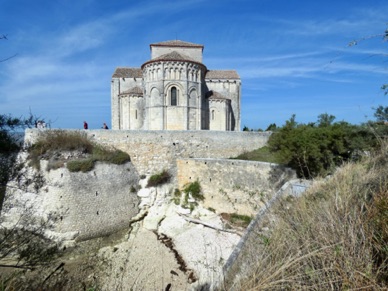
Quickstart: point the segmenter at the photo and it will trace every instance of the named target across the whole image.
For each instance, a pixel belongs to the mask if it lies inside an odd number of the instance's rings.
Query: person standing
[[[88,129],[88,124],[85,120],[84,122],[84,128],[85,130]]]
[[[101,128],[105,129],[109,129],[106,123],[103,123],[103,127]]]

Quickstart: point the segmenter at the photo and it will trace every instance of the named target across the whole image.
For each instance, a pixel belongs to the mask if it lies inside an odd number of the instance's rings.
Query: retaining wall
[[[128,153],[139,174],[153,174],[165,169],[170,170],[174,177],[176,174],[176,158],[227,158],[234,157],[242,153],[256,149],[265,146],[271,133],[272,132],[249,132],[215,131],[151,131],[129,130],[86,130],[87,135],[96,142],[114,147]],[[27,129],[25,133],[25,141],[32,144],[43,131],[38,129]]]
[[[243,214],[246,215],[254,215],[283,183],[288,180],[295,177],[295,171],[276,164],[261,162],[224,159],[197,159],[177,159],[177,180],[179,189],[183,189],[186,184],[196,181],[200,183],[205,198],[203,202],[205,207],[215,209],[218,213],[222,212]]]

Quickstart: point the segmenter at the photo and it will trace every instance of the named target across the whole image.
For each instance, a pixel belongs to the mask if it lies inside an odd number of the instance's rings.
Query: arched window
[[[171,90],[171,106],[176,106],[177,104],[177,91],[176,87],[172,87]]]

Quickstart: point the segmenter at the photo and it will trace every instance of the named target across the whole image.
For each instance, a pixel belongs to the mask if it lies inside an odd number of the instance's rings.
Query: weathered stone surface
[[[63,167],[55,170],[45,171],[47,161],[41,161],[41,169],[40,174],[43,180],[43,186],[37,191],[30,189],[25,191],[12,187],[11,183],[7,189],[6,199],[3,207],[9,210],[3,215],[7,216],[6,222],[16,221],[20,215],[30,215],[43,218],[51,221],[51,234],[58,233],[58,238],[66,238],[65,233],[72,234],[77,233],[77,239],[85,239],[109,233],[127,227],[129,219],[137,214],[139,199],[135,193],[131,193],[130,188],[138,185],[139,178],[137,172],[132,164],[117,165],[97,163],[92,171],[85,173],[80,172],[72,173]],[[29,212],[25,213],[28,207]],[[30,167],[30,172],[34,171]]]
[[[122,150],[130,155],[131,160],[139,174],[149,176],[167,169],[175,178],[176,172],[176,159],[189,158],[207,158],[222,159],[234,157],[245,152],[254,150],[265,146],[271,133],[269,132],[239,132],[217,131],[166,131],[112,130],[89,130],[85,133],[95,142]],[[25,142],[28,144],[34,143],[40,135],[42,131],[35,129],[27,129],[25,133]]]
[[[223,212],[250,215],[256,214],[258,210],[276,191],[285,181],[295,177],[295,172],[289,169],[280,166],[276,164],[262,162],[222,159],[177,159],[177,181],[179,189],[183,189],[185,185],[196,181],[200,184],[205,198],[203,203],[203,207],[215,209],[219,213]]]

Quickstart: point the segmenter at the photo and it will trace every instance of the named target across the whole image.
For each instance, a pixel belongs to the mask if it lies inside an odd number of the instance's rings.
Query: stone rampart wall
[[[187,184],[197,181],[200,183],[204,196],[204,206],[215,209],[218,213],[223,212],[250,215],[256,214],[263,204],[269,200],[276,191],[283,183],[291,178],[295,177],[295,171],[275,164],[261,162],[221,159],[177,159],[177,170],[178,174],[177,179],[179,189],[183,189]]]
[[[271,132],[236,132],[214,131],[155,131],[121,130],[88,130],[86,132],[91,139],[99,143],[115,147],[128,153],[139,174],[154,174],[163,170],[169,170],[173,176],[176,176],[176,158],[227,158],[234,157],[242,153],[262,147],[266,144]],[[26,129],[25,140],[28,143],[33,143],[42,131],[38,129]]]

